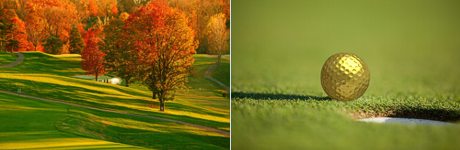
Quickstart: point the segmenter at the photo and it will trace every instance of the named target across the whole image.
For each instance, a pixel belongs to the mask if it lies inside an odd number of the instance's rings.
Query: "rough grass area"
[[[458,149],[460,137],[460,71],[459,46],[460,34],[458,17],[460,13],[456,8],[460,3],[453,1],[387,1],[383,2],[355,1],[337,1],[333,2],[315,1],[297,1],[289,3],[270,1],[238,1],[232,1],[232,124],[232,148],[239,149]],[[322,65],[329,56],[338,52],[352,52],[363,58],[369,67],[371,74],[370,86],[364,96],[353,102],[341,102],[332,100],[323,92],[320,82],[320,73]],[[450,126],[392,125],[357,122],[355,119],[374,116],[384,116],[417,118],[447,121],[455,124]]]
[[[40,53],[24,53],[25,57],[24,63],[14,68],[2,69],[0,73],[0,89],[13,92],[20,90],[22,94],[45,98],[61,100],[65,102],[98,108],[115,110],[129,114],[167,118],[217,129],[229,132],[229,104],[228,99],[216,93],[220,88],[200,76],[192,76],[189,89],[178,91],[175,101],[166,102],[166,112],[160,112],[158,100],[151,99],[151,93],[142,85],[127,87],[78,78],[73,76],[85,74],[80,68],[80,55],[65,55],[59,56]],[[35,122],[42,125],[55,128],[63,133],[79,137],[91,138],[149,148],[162,149],[181,149],[185,148],[198,149],[227,149],[229,145],[229,137],[218,133],[182,124],[167,122],[112,113],[107,113],[91,110],[72,108],[68,111],[58,112],[60,120],[50,120],[46,122]],[[0,145],[11,143],[10,146],[15,146],[14,142],[28,143],[21,138],[13,134],[8,134],[4,137],[17,140],[1,143]],[[201,55],[197,55],[196,64],[204,64],[199,66],[204,68],[210,66],[206,59],[200,59]],[[19,107],[15,104],[7,104],[2,110]],[[10,128],[23,122],[10,121]],[[49,116],[44,112],[38,111],[34,114],[42,114],[42,118]],[[27,118],[29,114],[17,114],[22,118]],[[13,118],[4,113],[0,118]],[[9,98],[7,102],[15,102],[16,98]],[[0,129],[6,128],[5,124],[1,124]]]

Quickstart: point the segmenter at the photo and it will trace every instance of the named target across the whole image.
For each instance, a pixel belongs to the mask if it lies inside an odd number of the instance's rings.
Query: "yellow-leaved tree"
[[[222,55],[227,53],[228,52],[229,42],[229,33],[226,26],[226,21],[225,14],[221,13],[217,13],[219,14],[214,15],[210,18],[208,23],[206,29],[208,48],[208,54],[213,54],[218,55],[217,65],[218,64],[219,66],[221,59]]]

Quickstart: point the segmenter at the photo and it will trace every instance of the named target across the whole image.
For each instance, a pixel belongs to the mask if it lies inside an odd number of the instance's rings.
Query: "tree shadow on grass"
[[[102,92],[75,86],[60,85],[52,83],[34,81],[19,79],[8,79],[0,78],[0,90],[4,90],[12,92],[17,92],[17,88],[21,88],[21,93],[32,96],[37,96],[43,98],[54,99],[57,101],[61,101],[86,106],[90,106],[96,108],[101,108],[111,110],[115,110],[146,116],[151,116],[177,120],[189,123],[212,127],[213,128],[228,127],[228,123],[209,120],[202,118],[198,118],[182,115],[175,115],[157,112],[153,112],[145,110],[128,107],[123,104],[139,106],[147,106],[152,103],[159,105],[157,100],[149,101],[138,99],[121,98],[116,95],[112,95],[109,93]],[[187,111],[212,115],[217,115],[210,111],[203,109],[192,108],[185,105],[174,103],[167,103],[166,105],[179,110]],[[93,93],[91,94],[85,94],[87,93]]]
[[[248,98],[246,99],[263,100],[315,100],[320,101],[333,100],[329,97],[314,96],[308,95],[302,95],[286,94],[282,94],[262,93],[254,93],[236,92],[232,92],[232,96],[231,94],[232,99],[234,98],[241,99]]]
[[[104,140],[149,148],[160,149],[226,149],[230,144],[229,137],[225,137],[199,134],[192,132],[192,131],[197,129],[183,128],[175,124],[156,120],[151,120],[134,116],[129,116],[122,114],[118,114],[96,111],[83,111],[86,113],[81,113],[78,111],[71,111],[65,118],[60,121],[56,122],[55,127],[60,131],[80,136]],[[109,122],[117,120],[112,118],[114,118],[120,119],[121,118],[127,121],[122,126],[115,124]],[[98,120],[106,120],[108,123],[101,122]],[[154,126],[146,126],[141,124],[148,124]]]

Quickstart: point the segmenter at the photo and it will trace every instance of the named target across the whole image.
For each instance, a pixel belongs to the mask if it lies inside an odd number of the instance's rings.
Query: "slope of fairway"
[[[455,1],[371,1],[295,1],[291,3],[270,1],[238,1],[232,1],[232,124],[232,148],[239,149],[424,149],[458,149],[460,145],[460,88],[460,58],[460,38],[459,3]],[[369,67],[371,74],[370,86],[364,96],[353,102],[341,102],[330,100],[323,91],[320,82],[320,71],[325,60],[331,55],[338,52],[352,52],[363,58]],[[443,126],[404,125],[392,124],[377,124],[358,122],[354,119],[373,116],[386,116],[430,119],[453,122],[455,125]]]
[[[15,92],[21,91],[21,94],[85,107],[69,111],[60,121],[54,123],[57,129],[63,132],[81,136],[145,147],[162,149],[167,148],[179,149],[183,148],[210,149],[227,149],[229,142],[228,136],[229,124],[229,103],[227,98],[220,96],[218,87],[201,76],[192,76],[191,79],[201,84],[199,89],[193,88],[193,82],[190,82],[190,89],[178,91],[176,100],[167,102],[165,112],[158,112],[158,101],[151,99],[150,92],[141,88],[133,88],[81,79],[73,76],[85,74],[80,68],[80,55],[64,55],[58,56],[41,53],[24,53],[25,59],[23,63],[13,68],[2,69],[0,73],[0,90]],[[197,64],[201,64],[204,68],[212,65],[213,61],[200,59],[201,55],[197,55]],[[164,118],[162,121],[153,118]],[[191,126],[187,124],[194,124],[198,126]]]
[[[141,149],[138,147],[89,138],[74,135],[62,132],[56,129],[56,123],[66,117],[66,111],[69,107],[52,103],[40,102],[11,95],[0,94],[0,120],[1,124],[0,141],[0,148],[5,149],[41,148],[46,149],[70,149],[74,148],[85,149],[97,148],[116,149]]]

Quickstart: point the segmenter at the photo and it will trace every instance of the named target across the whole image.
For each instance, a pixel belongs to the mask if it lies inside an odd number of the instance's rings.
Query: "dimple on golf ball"
[[[362,96],[368,87],[370,79],[370,74],[369,70],[367,66],[357,55],[350,53],[338,53],[329,57],[324,64],[322,68],[321,75],[321,84],[324,90],[328,96],[334,99],[344,101],[354,100]]]

